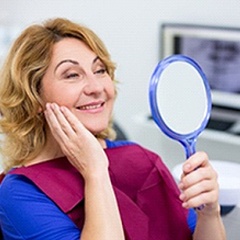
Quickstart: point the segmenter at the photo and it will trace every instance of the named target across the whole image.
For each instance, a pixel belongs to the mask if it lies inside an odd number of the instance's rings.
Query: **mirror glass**
[[[185,148],[187,157],[191,156],[195,151],[195,145],[197,137],[205,128],[209,119],[211,110],[211,94],[209,85],[205,75],[198,64],[192,59],[186,56],[180,55],[173,55],[159,62],[150,80],[150,87],[149,91],[151,112],[154,120],[164,133],[183,144]]]

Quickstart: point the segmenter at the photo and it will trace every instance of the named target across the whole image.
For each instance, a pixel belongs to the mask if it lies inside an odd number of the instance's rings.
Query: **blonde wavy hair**
[[[39,114],[39,110],[42,106],[39,91],[41,85],[41,81],[49,65],[51,59],[53,46],[54,44],[64,38],[69,37],[78,39],[84,42],[103,62],[106,66],[108,73],[114,82],[116,82],[114,77],[115,65],[111,60],[109,53],[103,43],[96,34],[87,27],[63,18],[57,18],[48,20],[42,24],[35,24],[25,29],[13,44],[0,73],[0,130],[4,137],[1,146],[1,154],[3,157],[4,170],[6,171],[15,166],[19,166],[32,159],[38,155],[44,147],[46,140],[46,122],[43,114]],[[114,139],[115,133],[112,127],[112,120],[110,120],[108,128],[96,136],[103,139],[107,138]]]

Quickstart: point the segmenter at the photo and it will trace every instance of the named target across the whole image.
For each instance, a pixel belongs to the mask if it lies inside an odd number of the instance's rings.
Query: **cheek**
[[[41,97],[43,101],[43,104],[45,104],[48,102],[54,102],[58,104],[59,105],[63,105],[70,108],[75,98],[74,96],[76,95],[78,96],[76,89],[77,88],[69,88],[61,86],[57,86],[47,85],[49,86],[44,86],[44,87],[41,92]]]
[[[112,87],[111,86],[108,92],[109,104],[110,104],[109,106],[111,110],[110,109],[110,113],[111,115],[114,107],[114,103],[116,98],[116,89],[114,84]]]
[[[117,93],[116,90],[115,82],[114,84],[112,80],[108,85],[107,90],[108,88],[108,94],[110,99],[115,99]]]

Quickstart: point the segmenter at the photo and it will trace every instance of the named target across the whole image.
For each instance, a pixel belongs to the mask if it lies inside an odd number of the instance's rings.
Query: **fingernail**
[[[182,203],[182,207],[187,208],[188,208],[188,203],[184,202]]]
[[[49,108],[50,106],[50,104],[48,103],[46,103],[46,108]]]
[[[58,109],[58,105],[56,103],[52,103],[52,105],[53,109],[57,110]]]
[[[182,199],[182,202],[185,198],[185,196],[182,192],[179,197],[181,201]]]
[[[188,171],[187,172],[191,169],[191,165],[190,164],[186,164],[185,166],[184,164],[184,171]]]
[[[66,107],[62,106],[60,106],[60,110],[63,111],[65,111]]]
[[[179,189],[181,189],[181,191],[184,187],[184,185],[181,181],[178,185]]]

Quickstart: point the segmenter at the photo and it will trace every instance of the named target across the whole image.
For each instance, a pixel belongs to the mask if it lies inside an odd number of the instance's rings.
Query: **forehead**
[[[93,58],[97,56],[96,55],[85,43],[78,39],[72,38],[65,38],[61,40],[53,45],[52,54],[52,60],[55,61],[59,61],[64,59],[65,58],[77,58],[78,60],[83,59]]]

